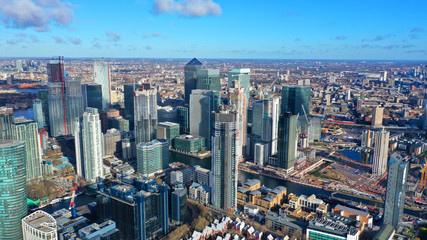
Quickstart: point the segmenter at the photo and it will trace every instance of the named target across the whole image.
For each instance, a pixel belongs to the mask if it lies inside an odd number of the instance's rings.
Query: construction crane
[[[279,81],[279,75],[280,77],[279,70],[276,75],[276,78],[271,84],[261,91],[261,94],[264,99],[264,90],[271,89],[274,84],[275,84],[278,79]]]
[[[76,218],[76,210],[75,201],[74,203],[77,187],[78,175],[77,171],[75,177],[75,178],[73,186],[73,191],[71,200],[69,208],[69,210],[71,210],[72,217],[75,218]]]

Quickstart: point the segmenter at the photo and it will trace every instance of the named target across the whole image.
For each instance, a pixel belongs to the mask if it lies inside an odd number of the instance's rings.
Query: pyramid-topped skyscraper
[[[202,62],[195,58],[194,57],[191,61],[186,64],[184,68],[185,78],[185,103],[189,103],[190,96],[192,89],[196,89],[197,81],[197,70],[204,69],[205,69],[205,67]]]

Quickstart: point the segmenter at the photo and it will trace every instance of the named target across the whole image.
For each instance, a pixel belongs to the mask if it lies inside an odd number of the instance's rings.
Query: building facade
[[[48,84],[48,88],[49,92],[48,97],[49,119],[50,133],[52,137],[55,137],[68,135],[67,128],[66,116],[65,99],[65,81],[64,62],[63,58],[58,58],[60,59],[50,60],[47,65]]]
[[[293,115],[289,112],[282,114],[279,119],[278,142],[278,152],[277,167],[285,169],[288,172],[293,170],[295,163],[297,151],[297,116]]]
[[[150,142],[140,143],[137,146],[137,171],[145,176],[154,174],[154,173],[163,169],[168,168],[169,164],[169,141],[162,139],[157,139]]]
[[[388,151],[389,147],[389,141],[390,133],[388,132],[383,129],[375,133],[375,138],[374,155],[373,160],[372,173],[378,176],[379,176],[383,175],[386,171],[387,167]]]
[[[81,78],[65,78],[65,99],[66,117],[67,131],[69,135],[74,134],[74,127],[75,129],[74,123],[76,118],[82,117],[84,111],[83,104],[83,99],[81,83]]]
[[[12,125],[14,121],[14,116],[13,109],[11,108],[4,107],[0,107],[0,139],[5,140],[11,140],[12,138]]]
[[[157,112],[157,89],[146,87],[149,89],[144,89],[135,91],[135,127],[136,143],[149,142],[156,138],[156,128],[158,123]]]
[[[38,128],[44,128],[45,126],[45,121],[42,102],[40,99],[35,99],[33,102],[33,107],[34,119],[37,123]]]
[[[110,108],[111,100],[111,83],[110,68],[108,63],[100,61],[95,61],[93,67],[93,77],[94,83],[100,84],[102,89],[102,110],[106,110]]]

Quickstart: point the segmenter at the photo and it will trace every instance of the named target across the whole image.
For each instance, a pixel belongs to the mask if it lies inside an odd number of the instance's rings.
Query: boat
[[[51,204],[55,204],[61,202],[62,199],[58,198],[54,199],[49,203]]]
[[[383,213],[381,211],[375,218],[374,220],[378,221],[379,220],[383,217]]]

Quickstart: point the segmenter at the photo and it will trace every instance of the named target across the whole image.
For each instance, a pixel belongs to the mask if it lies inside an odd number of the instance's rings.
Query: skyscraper
[[[148,87],[135,91],[135,125],[136,143],[149,142],[156,138],[156,129],[158,121],[157,112],[157,90],[154,88],[150,88],[148,83]]]
[[[76,159],[77,171],[79,175],[83,175],[86,181],[91,182],[95,181],[97,177],[104,178],[103,159],[103,145],[104,147],[103,136],[101,129],[101,123],[99,117],[98,109],[88,107],[84,113],[81,122],[77,117],[75,121],[75,137]]]
[[[405,202],[406,180],[409,168],[408,163],[403,160],[402,156],[397,153],[395,153],[390,156],[388,173],[387,178],[387,185],[385,202],[384,211],[384,224],[388,224],[392,225],[396,229],[397,229],[403,215],[403,213]]]
[[[20,141],[10,140],[0,140],[0,201],[0,235],[2,239],[21,239],[23,238],[21,226],[21,219],[26,216],[27,212],[26,174],[26,158],[25,143]]]
[[[190,95],[192,91],[192,90],[196,89],[197,79],[196,80],[197,76],[196,73],[198,69],[204,69],[205,67],[200,61],[195,58],[194,57],[191,61],[186,64],[184,68],[185,80],[184,84],[185,90],[185,103],[189,103],[190,99]]]
[[[363,130],[362,135],[361,142],[361,146],[366,148],[367,147],[372,147],[373,139],[373,131],[369,130]]]
[[[178,106],[177,109],[178,118],[178,122],[180,126],[180,133],[182,134],[189,133],[190,129],[189,114],[189,108],[185,106]]]
[[[246,68],[242,69],[233,69],[228,72],[228,86],[231,87],[236,87],[233,82],[235,81],[239,82],[239,86],[244,88],[244,93],[246,97],[246,101],[247,106],[249,105],[250,93],[250,69]]]
[[[81,84],[82,88],[83,104],[83,109],[85,109],[88,107],[96,108],[100,111],[102,111],[102,85],[93,83],[91,84]]]
[[[12,124],[14,121],[14,116],[13,109],[11,108],[4,107],[0,107],[0,139],[3,140],[11,140],[12,138]]]
[[[42,101],[39,99],[34,99],[33,104],[34,120],[36,121],[38,128],[44,128],[45,124],[44,119],[45,121],[44,117]]]
[[[169,165],[169,141],[162,139],[157,139],[150,142],[142,142],[137,145],[137,171],[142,174],[146,176],[154,174],[157,171],[167,168]]]
[[[278,129],[278,152],[277,167],[282,168],[289,172],[293,170],[295,164],[297,149],[297,116],[289,112],[286,112],[281,114],[279,118]]]
[[[157,127],[157,139],[163,139],[168,140],[170,145],[172,146],[173,144],[173,140],[174,138],[179,136],[180,134],[180,128],[179,124],[170,122],[160,122]]]
[[[204,137],[206,140],[206,145],[209,150],[211,147],[211,143],[210,138],[211,134],[211,130],[213,127],[212,111],[217,111],[220,99],[219,92],[215,91],[205,90],[201,90],[197,89],[193,90],[190,96],[190,134]]]
[[[371,124],[371,126],[375,127],[379,127],[382,126],[383,120],[383,116],[384,108],[378,106],[373,108]]]
[[[39,98],[42,104],[42,109],[44,120],[44,126],[48,126],[49,124],[49,108],[48,103],[49,89],[39,89],[38,92],[38,100]]]
[[[130,126],[130,130],[134,130],[134,93],[136,89],[141,89],[142,87],[142,85],[138,84],[128,84],[124,85],[124,111],[125,109],[124,115],[127,120],[129,120]]]
[[[42,176],[41,165],[41,150],[38,132],[38,127],[36,122],[32,120],[28,120],[24,118],[16,118],[14,123],[12,126],[13,139],[20,141],[25,142],[26,160],[26,167],[27,165],[26,175],[27,181],[34,179],[40,178]]]
[[[67,130],[65,100],[65,93],[64,91],[65,87],[64,58],[58,58],[60,59],[50,60],[47,65],[48,83],[49,94],[48,96],[49,118],[50,133],[52,137],[63,136],[68,134]]]
[[[102,88],[102,110],[106,110],[110,108],[111,100],[111,84],[110,67],[108,63],[101,61],[95,61],[93,67],[93,77],[94,83],[100,84]]]
[[[196,72],[197,79],[196,82],[196,88],[199,89],[208,90],[212,90],[220,92],[221,90],[221,84],[219,74],[219,70],[217,69],[198,69]]]
[[[186,191],[183,187],[178,189],[174,189],[176,190],[171,193],[171,220],[179,224],[183,223],[185,220],[187,216],[187,196]]]
[[[76,118],[82,117],[84,111],[83,106],[83,100],[81,82],[81,78],[65,78],[65,99],[66,117],[67,131],[70,135],[74,134],[74,127],[75,129],[74,123]]]
[[[237,144],[236,135],[237,130],[236,121],[236,113],[226,110],[217,113],[213,113],[214,117],[214,130],[212,134],[212,158],[211,162],[212,184],[212,198],[211,200],[214,207],[221,209],[235,209],[237,206],[237,192],[238,172],[236,156],[236,152],[235,152]]]
[[[282,96],[281,113],[290,112],[295,115],[299,114],[300,115],[305,115],[304,112],[309,115],[310,111],[311,88],[310,86],[284,86],[282,89]]]
[[[246,154],[245,149],[246,151],[246,146],[247,124],[247,99],[245,93],[245,88],[241,87],[239,82],[234,82],[234,87],[228,87],[229,99],[229,106],[237,113],[236,116],[237,132],[236,136],[238,141],[236,148],[236,156],[238,161],[242,160]]]
[[[375,138],[374,155],[373,160],[372,173],[379,176],[383,175],[386,172],[388,155],[389,143],[389,135],[391,134],[383,129],[381,130],[376,132],[375,134]]]

